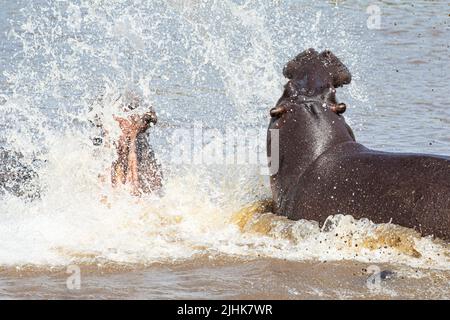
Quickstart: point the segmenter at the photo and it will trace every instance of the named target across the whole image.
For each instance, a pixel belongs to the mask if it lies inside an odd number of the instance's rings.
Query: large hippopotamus
[[[319,53],[312,48],[300,54],[285,66],[283,73],[288,80],[282,96],[270,113],[271,117],[268,136],[268,149],[269,165],[273,171],[270,179],[276,214],[285,216],[293,220],[304,219],[315,220],[322,224],[330,214],[347,214],[357,218],[367,218],[376,223],[392,223],[415,229],[423,235],[431,235],[446,240],[450,240],[450,157],[421,154],[383,152],[370,149],[356,142],[353,132],[342,115],[345,111],[347,105],[337,102],[335,89],[351,82],[351,74],[343,63],[329,51]],[[278,129],[278,135],[271,135],[272,129]],[[271,136],[279,137],[279,141],[272,141]]]

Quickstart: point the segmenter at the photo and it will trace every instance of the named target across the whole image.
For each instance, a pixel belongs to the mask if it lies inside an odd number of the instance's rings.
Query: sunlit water
[[[367,28],[367,5],[356,1],[334,1],[309,4],[305,1],[178,1],[15,1],[1,0],[0,21],[0,145],[23,153],[39,173],[43,190],[40,201],[29,202],[7,195],[0,201],[0,296],[7,298],[364,298],[449,298],[450,270],[448,244],[419,236],[412,231],[390,225],[375,225],[366,219],[356,221],[350,217],[334,216],[322,230],[314,221],[293,222],[273,216],[261,201],[270,197],[267,178],[261,175],[259,164],[210,165],[195,161],[201,153],[222,146],[219,134],[245,128],[250,140],[264,141],[264,137],[250,134],[268,126],[268,110],[279,98],[284,81],[281,71],[285,62],[305,48],[330,49],[347,64],[353,75],[353,84],[339,91],[338,98],[349,106],[346,116],[360,142],[384,150],[450,154],[449,63],[449,26],[448,5],[443,1],[419,3],[377,3],[381,11],[381,28]],[[107,171],[114,155],[110,149],[93,146],[89,138],[94,134],[88,123],[99,96],[111,97],[128,88],[138,92],[155,107],[161,123],[150,131],[149,137],[165,172],[165,195],[132,199],[126,192],[114,191],[97,177]],[[192,161],[180,161],[173,155],[178,142],[173,131],[182,129],[190,135],[199,125],[219,132],[192,150]],[[82,273],[81,290],[68,290],[65,271],[68,265],[79,265]],[[394,272],[377,287],[367,285],[366,280],[377,268]],[[113,134],[117,131],[110,117],[114,110],[105,102],[105,121]],[[107,195],[108,205],[99,200]]]

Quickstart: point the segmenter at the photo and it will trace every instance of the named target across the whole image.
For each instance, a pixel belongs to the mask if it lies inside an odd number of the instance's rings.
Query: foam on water
[[[30,4],[22,10],[22,21],[12,21],[8,36],[17,49],[4,73],[8,83],[1,108],[2,129],[1,140],[4,146],[21,151],[29,161],[37,157],[43,161],[35,164],[43,189],[41,200],[31,202],[6,195],[0,203],[0,266],[32,265],[65,265],[71,263],[106,263],[143,264],[189,259],[202,255],[212,256],[269,257],[294,260],[331,260],[354,259],[366,262],[392,262],[427,268],[448,269],[448,246],[392,225],[376,225],[367,220],[356,221],[350,217],[337,216],[330,219],[323,229],[311,221],[290,221],[270,214],[270,205],[258,203],[243,210],[252,201],[266,199],[269,194],[268,182],[259,175],[259,168],[253,165],[207,166],[174,164],[170,158],[169,129],[151,129],[151,138],[165,171],[165,191],[163,197],[147,196],[137,199],[120,190],[113,190],[98,176],[106,174],[115,153],[109,148],[95,148],[89,138],[92,133],[88,123],[93,104],[100,96],[109,97],[128,88],[139,91],[145,99],[153,103],[163,124],[190,125],[191,119],[200,119],[210,126],[223,129],[227,126],[266,126],[268,108],[277,100],[283,83],[281,68],[288,59],[307,47],[330,48],[349,65],[356,79],[363,77],[370,65],[364,60],[370,45],[356,34],[345,32],[351,24],[363,24],[354,17],[340,16],[338,8],[324,7],[322,12],[292,2],[259,4],[253,1],[132,1],[80,1],[65,2],[43,1]],[[342,93],[355,107],[370,108],[367,92],[360,81]],[[105,108],[105,122],[115,111]],[[105,124],[114,132],[114,121]],[[218,142],[213,139],[205,149]]]

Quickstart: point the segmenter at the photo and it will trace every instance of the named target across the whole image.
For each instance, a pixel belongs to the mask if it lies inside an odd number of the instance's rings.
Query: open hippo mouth
[[[286,65],[283,71],[284,76],[290,80],[285,87],[285,91],[277,106],[270,110],[271,117],[279,117],[287,111],[286,104],[281,102],[297,103],[312,99],[319,99],[327,104],[331,111],[339,115],[343,114],[347,108],[345,103],[337,103],[335,93],[337,88],[350,83],[352,78],[351,74],[347,68],[331,51],[327,50],[320,53],[313,49],[308,49],[297,56]]]
[[[292,60],[288,62],[283,71],[285,77],[298,83],[304,89],[303,93],[309,93],[309,95],[318,94],[320,91],[330,87],[337,88],[342,86],[351,82],[351,74],[347,68],[331,51],[327,50],[324,51],[319,54],[317,51],[311,48],[301,53]]]

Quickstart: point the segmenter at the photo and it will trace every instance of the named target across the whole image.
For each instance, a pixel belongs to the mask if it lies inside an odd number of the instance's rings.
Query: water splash
[[[266,126],[268,109],[278,99],[283,81],[280,70],[287,60],[307,47],[329,48],[346,62],[356,78],[365,76],[370,68],[365,52],[371,47],[359,34],[346,31],[363,22],[352,16],[342,16],[339,8],[324,4],[318,10],[292,1],[273,1],[262,4],[255,1],[142,1],[110,0],[54,2],[44,0],[27,4],[12,21],[7,40],[14,52],[3,74],[6,80],[0,105],[2,129],[0,140],[5,147],[23,152],[27,159],[43,158],[45,163],[35,167],[40,176],[43,189],[41,201],[25,202],[15,197],[5,197],[0,204],[1,224],[0,265],[61,265],[71,263],[148,263],[188,259],[201,255],[215,256],[270,257],[296,260],[313,259],[359,259],[365,261],[392,261],[425,267],[446,268],[449,260],[439,253],[448,249],[427,239],[404,235],[405,241],[384,240],[375,232],[379,227],[365,220],[355,221],[340,217],[331,219],[332,225],[328,231],[320,230],[317,223],[305,221],[293,222],[256,209],[236,219],[236,213],[251,201],[266,198],[269,192],[267,181],[259,176],[259,168],[252,166],[201,166],[188,163],[180,166],[171,162],[170,133],[172,128],[192,125],[193,118],[217,129]],[[166,174],[165,196],[136,199],[123,192],[111,189],[99,176],[106,176],[115,150],[94,147],[90,138],[93,133],[89,122],[101,96],[105,123],[114,133],[114,122],[108,120],[115,111],[110,98],[130,88],[141,93],[144,99],[155,106],[163,126],[152,129],[150,137]],[[369,108],[367,92],[361,83],[355,83],[343,94],[357,107]],[[349,242],[360,244],[357,248]]]

